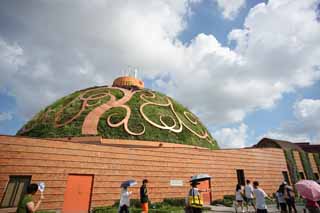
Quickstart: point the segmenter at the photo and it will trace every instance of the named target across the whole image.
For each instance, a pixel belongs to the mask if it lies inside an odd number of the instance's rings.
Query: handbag
[[[195,196],[194,194],[194,190],[192,189],[191,188],[192,192],[192,194],[191,196],[189,192],[188,202],[189,200],[189,206],[196,208],[202,208],[203,204],[203,200],[201,199],[200,195]]]

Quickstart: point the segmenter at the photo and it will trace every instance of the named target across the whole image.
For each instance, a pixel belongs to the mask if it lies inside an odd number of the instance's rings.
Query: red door
[[[89,211],[90,205],[90,201],[92,188],[92,184],[93,176],[89,175],[69,175],[68,177],[66,190],[65,191],[64,197],[63,212],[66,213],[86,213]]]
[[[202,192],[201,195],[202,195],[204,204],[209,205],[211,204],[211,192],[209,191],[207,192]],[[203,190],[207,190],[205,189],[209,190],[211,185],[210,183],[210,179],[207,180],[199,182],[200,184],[198,185],[198,189]]]

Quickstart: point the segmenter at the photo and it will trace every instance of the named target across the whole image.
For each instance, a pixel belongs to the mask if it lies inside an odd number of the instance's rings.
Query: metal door
[[[89,211],[90,207],[91,194],[92,190],[92,186],[93,176],[91,175],[69,175],[68,177],[66,190],[65,191],[64,197],[63,212],[66,213],[86,213]]]

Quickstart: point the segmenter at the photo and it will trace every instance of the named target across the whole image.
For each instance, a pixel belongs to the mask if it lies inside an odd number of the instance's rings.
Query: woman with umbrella
[[[320,209],[318,203],[316,202],[320,200],[320,185],[318,185],[315,181],[311,180],[302,180],[295,184],[297,190],[302,197],[306,199],[306,207],[310,213],[320,213]]]
[[[128,180],[130,181],[126,181],[121,184],[121,191],[120,200],[119,209],[119,213],[129,213],[130,202],[130,198],[129,198],[132,193],[131,191],[128,191],[128,187],[137,184],[136,181],[132,180]]]

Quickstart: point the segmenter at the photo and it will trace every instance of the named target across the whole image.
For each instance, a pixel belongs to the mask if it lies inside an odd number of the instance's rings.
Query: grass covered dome
[[[18,131],[16,135],[44,138],[54,138],[84,136],[102,136],[103,138],[159,141],[191,145],[214,149],[218,148],[217,142],[213,138],[197,117],[186,108],[171,98],[163,94],[140,87],[126,84],[124,85],[94,87],[77,91],[58,100],[41,111],[37,114]]]

